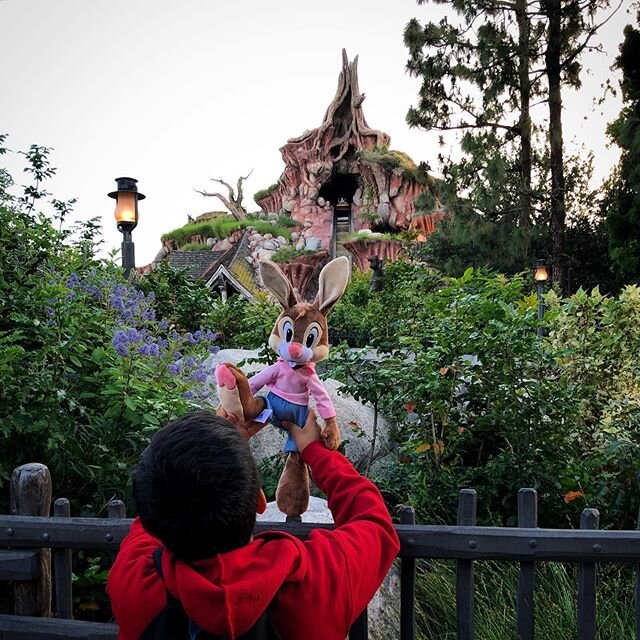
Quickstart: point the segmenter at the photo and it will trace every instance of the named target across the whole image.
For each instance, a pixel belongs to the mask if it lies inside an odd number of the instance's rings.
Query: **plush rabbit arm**
[[[294,306],[298,301],[296,294],[289,281],[275,263],[265,260],[260,262],[260,272],[264,286],[273,294],[284,309]]]
[[[341,256],[328,263],[322,270],[319,277],[319,288],[317,296],[314,302],[314,306],[326,316],[332,308],[342,296],[348,283],[350,269],[349,260],[345,256]]]

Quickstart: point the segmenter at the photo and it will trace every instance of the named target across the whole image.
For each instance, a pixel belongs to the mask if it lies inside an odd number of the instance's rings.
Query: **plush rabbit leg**
[[[257,398],[252,395],[247,378],[241,370],[231,363],[227,362],[217,366],[215,372],[218,394],[221,404],[227,412],[235,415],[243,421],[249,421],[256,417],[264,409],[265,401],[261,398]]]
[[[288,457],[282,474],[279,481],[276,493],[276,502],[279,509],[288,516],[298,516],[302,514],[307,510],[309,502],[309,477],[306,465],[299,452],[291,452]]]
[[[321,436],[325,442],[325,446],[330,450],[336,450],[339,446],[341,442],[341,435],[335,417],[325,419],[325,425],[321,432]]]

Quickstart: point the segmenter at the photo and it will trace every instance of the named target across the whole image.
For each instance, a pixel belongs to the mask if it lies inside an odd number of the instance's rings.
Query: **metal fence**
[[[602,562],[633,563],[636,569],[636,638],[640,640],[640,531],[598,531],[598,512],[592,508],[583,510],[580,530],[537,529],[537,498],[534,489],[521,489],[518,496],[518,527],[476,527],[476,491],[465,489],[460,495],[456,526],[416,526],[413,509],[404,507],[396,529],[400,538],[400,640],[412,640],[416,637],[415,610],[416,558],[456,560],[457,566],[456,604],[458,640],[474,639],[474,563],[483,559],[517,563],[519,567],[516,607],[516,637],[523,640],[533,640],[535,636],[534,588],[536,563],[544,561],[574,562],[578,564],[578,640],[590,640],[595,637],[597,564]],[[42,515],[0,515],[0,580],[13,580],[16,615],[0,615],[0,639],[7,640],[21,639],[44,640],[79,638],[94,640],[114,640],[117,636],[117,625],[72,620],[71,549],[97,549],[116,553],[132,522],[125,517],[125,505],[120,501],[110,502],[107,518],[70,518],[68,500],[61,498],[54,502],[53,517]],[[43,465],[27,465],[30,469],[22,475],[22,481],[12,484],[12,513],[48,511],[49,503]],[[315,528],[331,526],[300,523],[258,523],[255,531],[284,530],[303,539]],[[366,610],[350,630],[349,640],[365,640],[368,636]],[[50,606],[52,585],[48,553],[52,553],[54,610]]]

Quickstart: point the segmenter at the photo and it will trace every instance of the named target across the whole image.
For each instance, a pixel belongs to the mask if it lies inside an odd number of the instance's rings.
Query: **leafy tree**
[[[609,125],[608,132],[611,138],[622,150],[620,162],[611,180],[609,207],[607,211],[607,224],[609,232],[610,254],[621,279],[626,282],[640,282],[640,31],[629,24],[624,30],[625,38],[620,48],[620,53],[616,60],[616,65],[623,73],[621,84],[624,105],[617,119]],[[640,12],[637,20],[640,24]]]
[[[50,199],[42,183],[56,171],[48,164],[49,149],[33,145],[25,155],[28,171],[35,180],[18,195],[14,195],[15,185],[6,170],[0,171],[0,333],[0,486],[4,484],[15,466],[36,460],[50,467],[57,489],[72,498],[76,512],[95,513],[110,497],[129,495],[131,467],[155,430],[165,422],[207,402],[210,389],[205,383],[210,372],[207,362],[215,335],[209,330],[177,331],[157,311],[153,292],[145,293],[124,279],[120,268],[94,257],[96,227],[92,223],[75,229],[63,224],[72,204]],[[36,211],[48,201],[56,214],[52,219]]]
[[[544,231],[528,231],[534,223],[548,228],[554,278],[561,287],[566,285],[565,231],[567,224],[565,162],[563,147],[561,110],[563,86],[580,87],[580,54],[592,47],[590,43],[600,26],[595,21],[596,10],[609,6],[609,0],[536,0],[530,3],[519,0],[432,0],[437,4],[451,6],[458,21],[454,24],[446,17],[439,22],[421,26],[416,19],[409,22],[405,31],[405,42],[410,51],[409,72],[422,78],[418,107],[410,109],[407,118],[410,125],[428,129],[459,130],[462,159],[440,158],[449,196],[447,205],[456,215],[441,231],[449,237],[444,244],[459,246],[463,255],[478,255],[477,246],[498,236],[504,240],[503,249],[507,262],[517,262],[522,269],[533,261],[532,251]],[[545,136],[542,124],[534,122],[531,105],[534,100],[549,103],[548,129]],[[487,263],[494,252],[490,247],[486,252]],[[478,238],[470,238],[478,230]]]
[[[456,200],[456,211],[470,207],[494,220],[506,216],[524,226],[530,225],[534,216],[531,189],[533,158],[532,141],[533,128],[529,104],[539,92],[540,74],[532,76],[530,69],[540,35],[540,25],[531,25],[525,1],[505,2],[468,0],[449,2],[435,0],[437,4],[451,5],[460,23],[452,24],[446,16],[438,23],[427,23],[423,28],[415,18],[407,25],[404,38],[410,53],[409,72],[422,78],[418,108],[410,108],[407,118],[410,125],[430,129],[462,131],[460,143],[465,156],[461,162],[440,157],[452,196],[457,192],[465,192],[466,200]],[[426,4],[427,0],[418,0],[418,4]]]

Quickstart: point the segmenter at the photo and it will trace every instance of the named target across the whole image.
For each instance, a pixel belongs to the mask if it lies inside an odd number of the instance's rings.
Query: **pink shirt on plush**
[[[304,406],[309,404],[309,394],[313,395],[318,413],[324,419],[335,417],[336,413],[327,391],[315,372],[315,363],[306,363],[303,367],[296,369],[292,368],[285,360],[279,359],[277,363],[266,368],[250,378],[249,382],[251,391],[253,395],[264,386],[276,395],[292,403]]]

